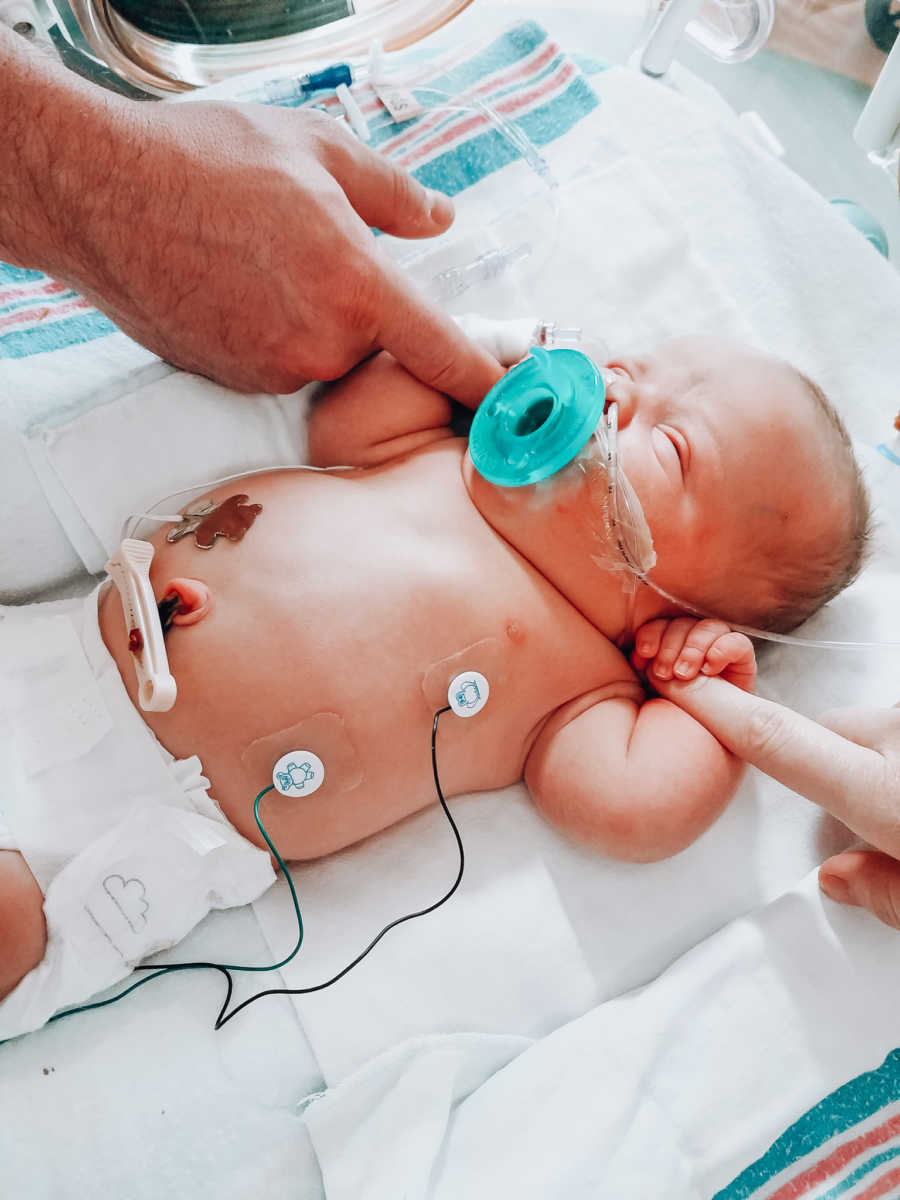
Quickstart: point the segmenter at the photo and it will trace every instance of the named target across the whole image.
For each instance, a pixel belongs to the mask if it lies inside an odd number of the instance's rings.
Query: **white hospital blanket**
[[[404,1044],[367,1066],[307,1110],[306,1121],[322,1164],[327,1200],[459,1200],[487,1200],[514,1195],[519,1200],[596,1200],[597,1196],[639,1200],[709,1200],[800,1113],[856,1073],[877,1067],[900,1040],[900,953],[885,954],[887,933],[859,911],[842,909],[822,899],[813,876],[762,910],[735,922],[685,955],[650,986],[613,999],[541,1041],[522,1047],[509,1037],[456,1034]],[[400,1128],[411,1153],[397,1155],[392,1134]]]
[[[262,1001],[216,1033],[211,1020],[221,1002],[225,985],[217,972],[183,972],[150,983],[111,1008],[70,1017],[0,1047],[0,1190],[5,1197],[22,1196],[34,1200],[75,1200],[102,1195],[130,1200],[158,1200],[162,1195],[214,1200],[245,1200],[249,1196],[289,1196],[294,1200],[319,1200],[322,1193],[315,1156],[297,1110],[304,1096],[322,1086],[317,1065],[289,1003],[278,998]],[[271,961],[251,909],[216,913],[165,957],[170,961],[206,960],[263,963]],[[238,996],[248,984],[238,980]]]

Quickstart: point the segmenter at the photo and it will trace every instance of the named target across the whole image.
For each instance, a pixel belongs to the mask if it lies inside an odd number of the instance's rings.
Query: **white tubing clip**
[[[141,709],[145,711],[163,712],[171,709],[175,702],[177,691],[176,683],[169,669],[161,622],[155,598],[149,582],[149,568],[156,549],[150,542],[132,538],[125,538],[106,564],[106,570],[118,589],[122,602],[128,634],[128,646],[133,658],[138,684],[138,698]]]

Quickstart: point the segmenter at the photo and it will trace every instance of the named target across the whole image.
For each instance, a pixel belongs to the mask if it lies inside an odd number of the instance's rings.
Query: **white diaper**
[[[48,941],[45,957],[0,1005],[0,1040],[41,1027],[56,1010],[80,1004],[125,977],[142,958],[178,942],[209,910],[249,903],[275,880],[269,856],[231,828],[210,796],[198,757],[176,761],[158,742],[128,698],[117,668],[99,634],[96,591],[84,600],[0,610],[0,847],[19,849],[44,892]]]

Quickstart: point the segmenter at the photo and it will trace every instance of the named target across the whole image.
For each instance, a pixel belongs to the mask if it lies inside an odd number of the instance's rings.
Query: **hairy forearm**
[[[39,269],[73,283],[97,273],[99,231],[104,209],[115,194],[115,179],[141,151],[135,133],[134,103],[100,89],[69,72],[48,53],[35,48],[0,24],[0,259],[22,266]]]

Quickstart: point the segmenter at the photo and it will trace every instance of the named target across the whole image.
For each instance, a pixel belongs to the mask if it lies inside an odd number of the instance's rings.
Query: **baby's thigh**
[[[4,998],[28,972],[40,962],[44,955],[46,946],[46,926],[43,911],[43,894],[20,852],[0,849],[0,1001]]]

